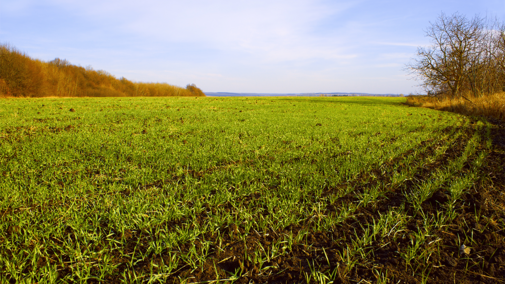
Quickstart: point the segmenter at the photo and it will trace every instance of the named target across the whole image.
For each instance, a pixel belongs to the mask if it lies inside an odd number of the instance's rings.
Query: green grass
[[[480,177],[479,169],[490,145],[485,123],[476,123],[456,114],[403,106],[404,98],[209,98],[144,98],[12,99],[0,101],[0,283],[77,282],[90,280],[128,282],[190,282],[198,272],[208,268],[215,274],[214,280],[233,280],[287,273],[275,259],[283,259],[302,249],[311,255],[311,236],[324,232],[334,232],[346,227],[353,220],[363,221],[344,239],[332,240],[336,245],[315,249],[322,257],[313,261],[304,272],[304,279],[327,284],[336,279],[351,279],[353,270],[369,267],[377,249],[399,238],[412,238],[397,257],[405,262],[402,267],[420,279],[428,278],[429,256],[437,251],[435,232],[458,217],[458,201]],[[439,191],[450,197],[436,215],[424,207],[428,200]],[[376,267],[370,279],[385,284],[394,276]],[[225,259],[226,251],[240,245],[243,254]],[[456,142],[463,144],[463,152],[448,154]],[[407,227],[417,220],[424,220],[417,231]],[[240,260],[234,269],[223,266],[236,258]],[[362,219],[363,210],[376,213],[375,217]],[[394,198],[402,201],[396,206],[383,205]]]

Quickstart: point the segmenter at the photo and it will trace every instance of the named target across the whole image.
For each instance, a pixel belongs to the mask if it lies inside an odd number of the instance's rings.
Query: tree
[[[502,91],[505,91],[505,23],[496,23],[497,29],[493,29],[492,38],[492,48],[493,48],[490,52],[494,60],[496,65],[499,70],[499,75],[501,75],[499,79],[502,84]]]
[[[407,65],[407,69],[414,75],[423,80],[423,85],[430,95],[445,95],[452,98],[460,97],[469,92],[476,96],[493,93],[502,90],[504,85],[505,45],[504,25],[489,25],[487,20],[478,16],[470,19],[458,14],[448,16],[441,14],[435,23],[431,23],[425,34],[431,39],[431,46],[418,48],[416,57],[413,63]]]
[[[7,45],[0,45],[0,79],[2,82],[2,89],[9,95],[20,97],[34,97],[41,96],[42,92],[41,88],[43,80],[43,75],[40,62],[33,60],[23,53]]]

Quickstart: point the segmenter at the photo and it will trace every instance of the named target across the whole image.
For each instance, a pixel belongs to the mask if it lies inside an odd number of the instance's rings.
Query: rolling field
[[[0,99],[0,283],[225,283],[505,283],[504,151],[493,144],[493,132],[496,126],[484,121],[451,113],[404,106],[404,98],[274,98],[120,98],[20,99]]]

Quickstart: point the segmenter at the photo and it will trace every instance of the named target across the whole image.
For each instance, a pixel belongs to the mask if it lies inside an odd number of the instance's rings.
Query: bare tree
[[[505,23],[497,23],[495,29],[493,29],[493,36],[492,40],[494,45],[493,44],[494,49],[492,54],[494,59],[496,60],[498,65],[504,70],[505,70]]]
[[[483,32],[485,25],[485,20],[477,16],[470,20],[463,16],[458,14],[447,16],[442,13],[435,23],[430,23],[431,25],[426,32],[426,36],[431,39],[432,45],[426,48],[419,47],[417,53],[417,57],[414,62],[407,66],[411,73],[423,80],[423,85],[427,90],[429,94],[446,94],[453,98],[462,95],[462,91],[465,87],[475,83],[472,79],[472,74],[477,75],[477,63],[482,62],[486,57],[483,45],[485,41]]]
[[[501,91],[505,91],[505,23],[496,23],[496,29],[493,29],[492,38],[493,48],[490,52],[495,62],[496,68],[498,70],[499,80],[501,84]]]

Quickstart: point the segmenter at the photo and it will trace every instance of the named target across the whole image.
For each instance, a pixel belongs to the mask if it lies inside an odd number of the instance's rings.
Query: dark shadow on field
[[[397,106],[404,106],[404,101],[394,101],[390,100],[385,97],[384,98],[378,97],[379,98],[369,97],[326,97],[305,99],[301,98],[296,98],[290,97],[292,98],[279,98],[275,100],[280,101],[298,102],[302,103],[307,102],[314,103],[337,104],[346,105],[353,104],[357,105],[372,106],[390,105]]]

